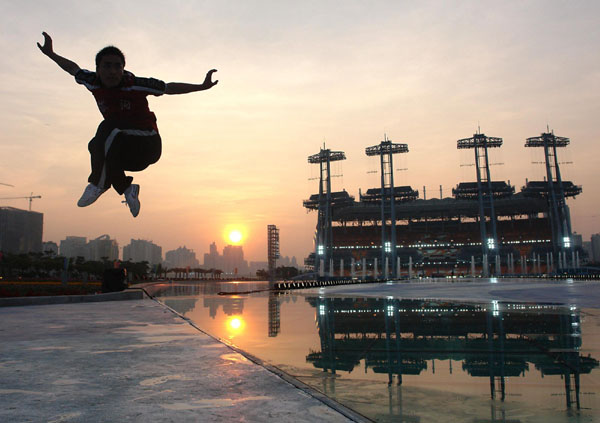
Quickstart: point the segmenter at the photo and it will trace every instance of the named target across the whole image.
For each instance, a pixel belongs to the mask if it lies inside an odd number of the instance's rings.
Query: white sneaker
[[[90,183],[85,189],[80,199],[78,200],[77,205],[80,207],[85,207],[90,205],[96,201],[103,193],[107,191],[107,189],[100,188],[95,185]]]
[[[140,202],[138,197],[140,189],[139,184],[132,184],[124,191],[125,199],[130,211],[134,218],[139,214],[140,206]]]

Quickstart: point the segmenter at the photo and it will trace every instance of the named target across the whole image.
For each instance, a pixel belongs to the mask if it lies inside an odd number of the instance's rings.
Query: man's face
[[[120,57],[116,55],[104,55],[101,59],[97,67],[96,71],[102,83],[102,85],[108,88],[113,88],[118,86],[122,79],[124,72],[124,65]]]

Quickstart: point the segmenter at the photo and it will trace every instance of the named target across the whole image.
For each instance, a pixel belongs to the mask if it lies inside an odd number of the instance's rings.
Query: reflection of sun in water
[[[226,328],[230,339],[242,334],[244,331],[246,324],[245,320],[240,316],[232,316],[227,319],[226,324]]]
[[[238,230],[232,230],[229,234],[228,236],[230,241],[234,244],[235,244],[239,243],[242,239],[242,233]]]
[[[230,323],[231,328],[236,329],[236,330],[240,328],[242,323],[241,322],[239,318],[234,318],[230,321],[229,325]]]

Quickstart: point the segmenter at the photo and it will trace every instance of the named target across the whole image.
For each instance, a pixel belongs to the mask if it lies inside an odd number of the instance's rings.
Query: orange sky
[[[600,36],[596,20],[600,7],[597,2],[530,1],[502,4],[472,1],[372,2],[246,2],[145,1],[85,3],[61,0],[33,7],[16,2],[5,4],[2,16],[0,128],[0,181],[15,187],[0,186],[0,197],[42,195],[32,208],[44,213],[44,239],[58,242],[68,234],[93,238],[107,233],[123,246],[132,238],[150,239],[168,251],[184,244],[201,256],[215,240],[220,250],[227,243],[223,236],[225,225],[239,226],[245,233],[244,250],[249,260],[266,260],[266,226],[273,223],[281,229],[281,254],[303,258],[311,251],[316,215],[303,210],[301,201],[319,189],[306,158],[324,145],[345,152],[348,158],[336,172],[333,190],[345,189],[358,198],[358,190],[378,186],[377,160],[364,155],[364,148],[381,142],[385,133],[392,141],[407,143],[411,152],[398,160],[396,182],[438,196],[440,183],[445,197],[459,181],[475,180],[474,167],[460,167],[471,159],[456,149],[456,139],[472,136],[479,123],[484,134],[504,138],[504,147],[493,156],[492,179],[510,180],[519,190],[526,178],[542,179],[543,167],[530,163],[540,159],[523,146],[526,138],[539,135],[549,125],[557,135],[571,137],[572,145],[563,151],[563,177],[583,186],[583,195],[569,202],[574,229],[586,237],[599,231],[599,189],[596,183],[599,160],[595,154],[598,137],[600,62],[597,52]],[[39,52],[34,43],[42,40],[41,30],[52,34],[57,52],[90,69],[96,52],[107,44],[116,44],[126,53],[128,69],[138,75],[156,77],[166,81],[201,82],[207,69],[218,68],[219,85],[207,92],[149,99],[164,141],[161,161],[133,177],[141,186],[141,213],[134,220],[114,190],[83,210],[75,204],[87,182],[90,158],[86,147],[101,118],[91,94]],[[27,200],[0,200],[2,205],[27,208]]]

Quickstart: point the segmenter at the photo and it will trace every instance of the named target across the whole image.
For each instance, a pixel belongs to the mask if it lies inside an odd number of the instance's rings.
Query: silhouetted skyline
[[[345,151],[349,160],[335,170],[334,191],[345,189],[352,195],[378,185],[377,162],[364,155],[364,148],[381,142],[385,133],[393,142],[408,143],[412,149],[397,165],[396,183],[438,193],[440,184],[447,193],[461,181],[473,181],[473,170],[455,148],[456,139],[481,131],[505,139],[501,153],[492,159],[494,179],[509,181],[516,186],[543,178],[543,166],[530,163],[540,158],[523,147],[526,138],[550,129],[571,139],[562,175],[584,187],[583,195],[569,203],[574,230],[587,238],[600,231],[600,187],[597,183],[597,159],[592,153],[600,133],[596,122],[600,105],[597,72],[600,60],[596,52],[600,39],[596,20],[600,7],[596,2],[531,1],[501,4],[430,1],[414,3],[308,2],[297,4],[267,2],[214,4],[145,2],[82,4],[74,1],[60,0],[33,8],[15,1],[4,5],[2,56],[3,100],[0,104],[0,197],[40,195],[31,209],[44,213],[44,241],[58,241],[73,233],[90,238],[108,232],[118,240],[151,239],[167,251],[183,245],[201,253],[212,241],[225,242],[224,228],[230,224],[245,228],[244,252],[247,260],[264,260],[267,244],[264,228],[273,222],[280,230],[282,253],[302,259],[312,250],[316,216],[303,210],[302,201],[319,190],[306,158],[322,146]],[[138,176],[143,212],[134,221],[113,193],[106,193],[92,208],[78,209],[75,203],[81,194],[81,181],[89,172],[87,145],[100,118],[94,99],[67,74],[51,66],[36,46],[43,30],[53,35],[56,50],[92,71],[95,52],[112,43],[125,53],[128,71],[178,81],[201,81],[208,66],[219,68],[219,88],[197,96],[150,99],[150,107],[157,115],[163,141],[162,160]],[[27,209],[27,200],[5,200],[1,205]]]

